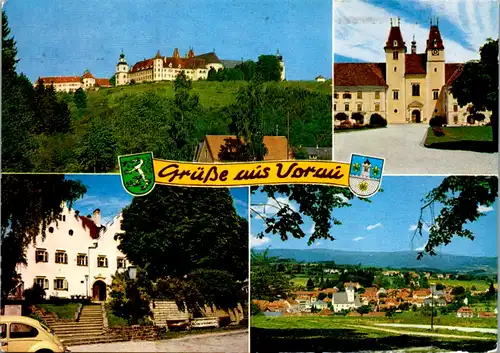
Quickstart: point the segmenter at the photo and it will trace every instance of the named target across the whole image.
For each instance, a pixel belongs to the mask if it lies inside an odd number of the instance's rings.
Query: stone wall
[[[152,325],[144,326],[135,325],[130,327],[124,327],[108,328],[107,333],[117,336],[125,338],[127,340],[154,340],[159,338],[161,328]]]

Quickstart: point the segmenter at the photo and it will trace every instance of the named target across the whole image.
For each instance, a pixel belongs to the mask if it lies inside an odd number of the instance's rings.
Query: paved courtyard
[[[355,153],[369,156],[385,158],[384,174],[498,174],[498,153],[485,153],[465,151],[431,149],[424,147],[423,142],[429,124],[404,124],[402,125],[390,125],[386,128],[338,133],[334,134],[334,160],[349,162],[351,153]]]
[[[234,332],[224,333],[206,334],[192,335],[185,337],[174,339],[154,341],[134,341],[110,343],[83,345],[68,347],[73,352],[222,352],[247,353],[249,348],[249,335],[248,330],[239,330]]]

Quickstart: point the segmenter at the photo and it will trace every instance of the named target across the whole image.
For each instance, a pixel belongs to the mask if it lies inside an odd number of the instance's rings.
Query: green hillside
[[[122,97],[135,95],[147,92],[153,92],[173,100],[175,94],[174,87],[172,82],[150,82],[146,83],[108,88],[101,89],[97,91],[92,91],[88,93],[88,101],[90,106],[97,106],[105,100],[109,107],[119,106],[119,102]],[[207,108],[221,107],[236,103],[236,96],[239,89],[247,85],[247,81],[226,81],[222,82],[194,81],[192,84],[192,92],[199,95],[201,105]],[[330,95],[332,90],[331,82],[318,83],[314,81],[286,81],[279,84],[283,87],[298,88],[308,90],[308,91],[322,93]]]

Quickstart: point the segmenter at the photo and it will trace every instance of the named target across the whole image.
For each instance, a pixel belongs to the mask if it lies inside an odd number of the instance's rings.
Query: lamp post
[[[132,282],[131,294],[132,298],[131,297],[132,303],[132,325],[137,325],[138,320],[137,315],[136,303],[137,297],[136,276],[137,278],[137,268],[134,266],[129,266],[128,268],[128,272],[129,278]]]

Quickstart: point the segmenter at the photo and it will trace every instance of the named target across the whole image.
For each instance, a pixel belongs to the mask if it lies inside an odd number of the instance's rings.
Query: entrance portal
[[[421,122],[421,114],[419,110],[413,110],[412,113],[412,122],[419,123]]]
[[[92,291],[92,299],[95,301],[105,301],[106,299],[106,285],[103,281],[99,280],[93,284]]]

